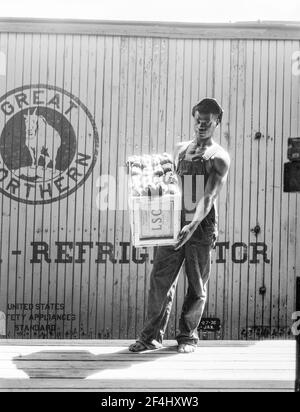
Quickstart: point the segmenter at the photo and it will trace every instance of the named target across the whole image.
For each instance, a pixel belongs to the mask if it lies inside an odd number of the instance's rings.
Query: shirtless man
[[[213,139],[214,133],[222,119],[223,111],[215,99],[206,98],[193,107],[192,114],[194,121],[194,138],[190,141],[181,143],[175,148],[174,159],[177,173],[181,180],[183,194],[182,217],[182,228],[178,236],[178,243],[174,246],[162,246],[157,248],[150,280],[150,287],[148,303],[147,319],[139,338],[129,349],[132,353],[161,348],[171,310],[181,265],[185,262],[185,268],[188,281],[188,289],[183,305],[179,325],[179,333],[176,337],[179,353],[187,353],[194,352],[199,339],[197,330],[199,326],[206,302],[207,286],[211,268],[211,250],[216,246],[218,218],[215,204],[217,197],[226,181],[230,164],[229,154],[218,144]],[[204,187],[199,189],[196,185],[199,181],[197,176],[203,176]],[[186,206],[191,204],[192,199],[195,206],[192,210]]]

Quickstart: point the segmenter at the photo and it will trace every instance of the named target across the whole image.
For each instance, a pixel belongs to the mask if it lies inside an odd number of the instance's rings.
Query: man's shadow
[[[175,346],[168,346],[157,350],[138,353],[129,352],[128,349],[122,349],[116,352],[94,354],[86,350],[47,350],[19,356],[13,358],[12,361],[18,370],[22,370],[31,379],[37,378],[56,379],[85,379],[92,375],[105,371],[111,370],[114,376],[118,370],[123,370],[129,368],[159,359],[170,357],[178,354]],[[97,349],[101,352],[101,346]],[[90,347],[92,351],[96,347]]]

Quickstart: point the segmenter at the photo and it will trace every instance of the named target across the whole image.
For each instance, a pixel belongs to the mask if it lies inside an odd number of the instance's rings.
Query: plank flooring
[[[129,353],[127,347],[133,341],[107,340],[0,340],[0,391],[124,391],[265,391],[293,391],[295,376],[295,356],[296,346],[294,341],[202,341],[194,354],[177,354],[175,341],[166,341],[164,349],[137,354]]]

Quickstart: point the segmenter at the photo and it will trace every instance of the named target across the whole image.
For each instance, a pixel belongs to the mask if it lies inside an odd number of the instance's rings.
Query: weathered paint
[[[294,25],[284,41],[283,28],[269,28],[262,37],[262,28],[254,27],[245,31],[238,28],[222,28],[225,39],[217,38],[210,29],[202,39],[187,27],[163,26],[164,34],[169,28],[170,36],[161,34],[159,27],[153,26],[142,36],[138,26],[128,25],[122,36],[120,24],[108,26],[94,23],[99,30],[93,34],[88,23],[54,33],[46,22],[32,22],[21,30],[20,22],[0,22],[0,53],[6,67],[0,70],[0,122],[1,126],[0,223],[0,310],[6,317],[6,338],[135,338],[142,326],[145,317],[153,248],[137,250],[131,247],[128,212],[97,209],[98,177],[110,174],[116,178],[116,186],[108,187],[109,200],[126,198],[126,186],[121,184],[118,168],[124,166],[129,155],[173,150],[175,143],[191,137],[191,108],[201,97],[212,96],[219,100],[224,109],[224,121],[215,139],[230,152],[232,161],[228,182],[218,201],[219,219],[219,239],[212,257],[213,264],[205,317],[220,320],[221,328],[217,333],[203,332],[203,338],[233,339],[290,338],[291,316],[294,311],[296,272],[300,270],[299,237],[299,193],[283,193],[283,166],[287,159],[287,138],[300,136],[300,78],[293,69],[295,52],[300,51],[300,28]],[[53,119],[49,110],[36,112],[45,117],[50,129],[44,129],[46,141],[57,131],[70,145],[61,153],[68,167],[62,173],[64,180],[48,176],[51,188],[61,195],[58,201],[42,191],[43,186],[34,183],[26,202],[26,191],[18,192],[17,173],[22,162],[24,167],[29,166],[30,158],[26,147],[26,124],[20,121],[20,98],[16,100],[16,91],[22,93],[31,92],[32,106],[57,108]],[[177,327],[186,284],[183,274],[180,279],[166,337],[172,338]],[[70,169],[72,160],[80,175],[76,183]],[[8,172],[14,166],[15,180],[9,185]],[[38,84],[45,93],[32,95]],[[6,159],[13,159],[13,165],[2,163],[6,153]],[[58,98],[52,93],[58,89]]]

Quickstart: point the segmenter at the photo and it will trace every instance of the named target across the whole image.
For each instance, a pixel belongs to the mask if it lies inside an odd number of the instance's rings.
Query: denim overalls
[[[150,287],[148,301],[147,320],[138,340],[147,344],[154,340],[162,343],[169,318],[175,293],[179,272],[183,263],[185,264],[185,269],[188,281],[188,290],[183,304],[181,316],[179,322],[179,333],[176,337],[179,344],[184,343],[197,344],[199,338],[197,331],[205,307],[207,291],[206,286],[209,278],[211,266],[211,251],[215,244],[217,236],[217,214],[214,204],[208,215],[199,225],[191,237],[181,249],[175,251],[173,246],[161,246],[157,248],[152,271],[150,277]],[[187,148],[180,154],[176,171],[183,181],[183,176],[188,175],[196,176],[197,174],[204,175],[205,185],[208,177],[204,164],[218,151],[218,145],[214,145],[207,149],[205,155],[189,160],[186,154]],[[184,209],[182,215],[182,227],[186,222]]]

